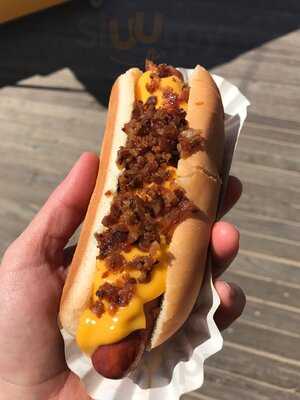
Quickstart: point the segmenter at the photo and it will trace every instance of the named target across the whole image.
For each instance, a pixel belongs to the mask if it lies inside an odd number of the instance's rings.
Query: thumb
[[[45,260],[54,261],[59,252],[62,251],[66,244],[83,220],[95,185],[97,175],[99,159],[94,153],[84,153],[76,163],[68,175],[55,190],[24,232],[20,236],[13,245],[15,253],[22,254],[23,262],[25,257],[28,261],[34,258],[35,262]]]

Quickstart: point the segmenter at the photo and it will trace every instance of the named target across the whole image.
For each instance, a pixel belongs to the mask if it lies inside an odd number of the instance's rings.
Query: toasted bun
[[[63,291],[60,308],[59,317],[61,325],[71,334],[75,336],[79,320],[81,314],[88,305],[92,294],[92,287],[93,279],[96,268],[96,258],[98,254],[97,243],[94,234],[104,228],[101,223],[103,217],[109,213],[111,199],[104,195],[106,191],[115,189],[117,185],[118,176],[120,172],[116,164],[117,153],[121,145],[125,145],[127,137],[122,130],[124,124],[130,120],[135,98],[135,84],[142,72],[138,69],[132,68],[118,78],[114,84],[111,93],[103,142],[100,157],[99,169],[95,187],[82,228],[78,244],[71,264]]]
[[[186,190],[186,195],[200,210],[196,217],[187,219],[178,226],[173,235],[169,250],[172,256],[167,275],[166,290],[162,307],[152,336],[151,347],[156,347],[173,335],[182,325],[190,314],[202,284],[204,274],[211,227],[215,217],[220,187],[219,175],[222,162],[224,143],[224,116],[221,98],[218,90],[210,75],[204,68],[197,66],[194,71],[190,80],[190,93],[188,105],[187,119],[191,128],[200,129],[206,141],[205,150],[197,152],[190,157],[179,161],[176,177],[178,184]],[[94,233],[103,229],[101,219],[109,212],[111,200],[103,193],[116,188],[119,171],[115,163],[119,147],[126,143],[126,137],[121,128],[130,120],[134,101],[135,84],[142,72],[132,68],[118,78],[113,87],[110,99],[106,129],[100,159],[100,165],[96,185],[83,226],[80,237],[63,292],[59,316],[62,325],[67,331],[75,336],[80,315],[89,304],[92,291],[92,283],[95,270],[95,261],[98,251]]]
[[[186,195],[199,209],[198,217],[187,219],[178,225],[173,235],[169,250],[172,260],[167,273],[166,289],[162,306],[151,341],[151,347],[153,348],[161,344],[174,334],[187,319],[194,305],[202,284],[205,270],[207,251],[209,243],[211,226],[215,218],[218,201],[220,186],[219,174],[222,162],[224,147],[224,113],[221,99],[218,89],[210,75],[204,68],[197,66],[192,74],[190,82],[190,94],[188,104],[187,118],[190,128],[199,129],[206,141],[205,150],[197,152],[187,159],[180,159],[177,170],[177,183],[186,190]]]

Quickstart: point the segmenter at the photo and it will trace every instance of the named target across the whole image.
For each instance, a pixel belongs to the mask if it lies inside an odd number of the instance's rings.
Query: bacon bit
[[[181,158],[186,158],[199,151],[204,151],[205,147],[205,140],[201,135],[201,131],[196,129],[189,128],[189,129],[182,131],[179,136],[179,140],[178,149],[180,153]]]
[[[100,300],[104,299],[110,303],[114,307],[122,307],[128,305],[134,294],[135,293],[136,285],[132,280],[119,280],[114,284],[106,282],[100,286],[96,293]]]
[[[104,305],[102,301],[96,301],[90,308],[90,309],[99,319],[105,311],[105,309]]]
[[[140,283],[146,283],[150,281],[151,280],[151,276],[154,265],[158,263],[158,260],[148,256],[138,256],[132,261],[128,263],[127,267],[129,268],[136,269],[140,271],[140,275],[138,279],[139,284]]]
[[[136,284],[137,282],[138,281],[134,278],[133,277],[129,277],[127,281],[128,281],[128,283],[132,284]]]
[[[112,194],[113,194],[111,190],[109,190],[105,192],[105,196],[110,197],[108,196],[112,196]]]
[[[180,71],[179,71],[175,68],[166,64],[158,64],[157,67],[159,77],[164,77],[175,76],[181,80],[181,81],[185,80],[183,78],[183,76]]]
[[[128,227],[124,224],[115,224],[111,229],[111,231],[105,231],[102,233],[96,233],[95,236],[98,242],[98,246],[100,250],[99,259],[104,258],[111,253],[116,250],[120,250],[127,245],[128,231]]]
[[[157,102],[157,97],[155,96],[151,96],[147,99],[146,106],[156,106]]]
[[[156,241],[154,241],[151,245],[150,250],[149,248],[149,253],[150,257],[154,258],[157,254],[160,249],[160,244]]]
[[[153,93],[154,92],[159,88],[160,84],[160,77],[155,73],[151,73],[150,76],[150,82],[146,84],[146,88],[149,93]]]
[[[111,205],[110,212],[110,214],[109,214],[102,219],[102,224],[106,227],[112,226],[112,225],[117,223],[121,214],[121,210],[119,205],[118,202],[114,201],[113,201]]]
[[[148,256],[138,256],[128,263],[128,268],[130,268],[140,270],[147,270],[151,268],[156,262],[157,261]]]
[[[178,99],[178,95],[174,92],[172,88],[168,87],[164,89],[163,94],[164,101],[163,103],[166,108],[171,110],[178,107],[178,103],[179,103]]]
[[[148,59],[146,59],[145,62],[145,71],[150,71],[157,72],[157,65],[152,61]]]
[[[116,253],[114,253],[110,256],[106,258],[106,265],[109,271],[114,273],[115,272],[121,271],[125,268],[124,267],[126,261],[124,257],[118,252]]]
[[[183,87],[181,92],[179,96],[178,95],[178,100],[181,104],[181,102],[185,102],[187,103],[189,98],[190,88],[185,84]]]
[[[148,283],[151,281],[152,270],[148,270],[150,271],[141,271],[140,277],[138,279],[138,283],[143,283],[141,284]]]
[[[151,71],[155,73],[157,73],[160,78],[172,76],[177,76],[180,80],[184,81],[182,73],[178,70],[172,66],[165,64],[156,64],[150,60],[146,58],[145,66],[145,70],[147,71]]]

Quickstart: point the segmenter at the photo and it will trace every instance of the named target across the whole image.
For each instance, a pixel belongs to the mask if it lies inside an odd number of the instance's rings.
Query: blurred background
[[[192,67],[198,62],[236,84],[252,103],[233,163],[232,173],[238,176],[244,183],[244,196],[226,219],[237,225],[241,233],[241,251],[225,278],[244,287],[248,301],[243,317],[224,333],[224,350],[206,363],[204,387],[183,399],[218,400],[300,400],[300,124],[300,4],[299,0],[207,1],[140,1],[93,0],[71,2],[0,26],[0,218],[0,256],[11,241],[21,232],[83,151],[99,151],[104,128],[109,91],[116,76],[131,66],[143,66],[145,57],[177,66]]]

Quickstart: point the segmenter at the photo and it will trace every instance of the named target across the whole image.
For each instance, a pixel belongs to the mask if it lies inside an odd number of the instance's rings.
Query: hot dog
[[[99,346],[92,356],[93,365],[97,372],[103,376],[112,379],[119,379],[135,368],[139,361],[144,351],[154,326],[155,320],[158,311],[159,301],[156,299],[144,305],[144,310],[146,317],[146,328],[141,330],[135,330],[126,337],[118,342],[106,345]]]
[[[147,61],[145,73],[134,67],[118,78],[112,88],[96,186],[85,219],[78,244],[63,291],[59,315],[62,326],[70,333],[75,336],[80,349],[91,357],[95,369],[105,377],[116,379],[123,377],[136,367],[144,351],[158,346],[175,334],[189,316],[200,290],[204,274],[211,227],[215,217],[221,183],[220,177],[224,146],[224,113],[220,94],[211,76],[204,68],[196,66],[189,82],[184,82],[181,72],[166,64],[157,65]]]

